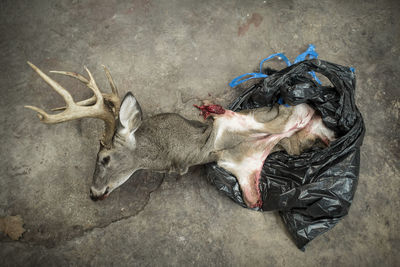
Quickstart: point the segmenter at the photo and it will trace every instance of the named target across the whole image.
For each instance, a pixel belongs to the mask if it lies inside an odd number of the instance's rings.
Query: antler
[[[59,94],[63,97],[66,103],[66,107],[57,108],[52,110],[64,110],[63,112],[56,114],[48,114],[43,110],[37,107],[31,106],[24,106],[37,112],[38,112],[38,117],[43,123],[50,124],[58,123],[81,118],[96,118],[104,120],[105,124],[105,130],[101,140],[102,145],[107,148],[111,148],[112,139],[116,126],[116,116],[118,115],[120,106],[120,100],[117,89],[108,69],[103,65],[104,69],[112,90],[112,94],[102,94],[96,84],[90,71],[85,66],[85,69],[89,76],[89,80],[80,74],[72,72],[58,71],[51,71],[51,72],[65,75],[73,77],[84,83],[92,90],[94,94],[91,98],[75,103],[70,93],[58,83],[45,74],[38,68],[30,62],[27,62],[39,75],[47,83]]]

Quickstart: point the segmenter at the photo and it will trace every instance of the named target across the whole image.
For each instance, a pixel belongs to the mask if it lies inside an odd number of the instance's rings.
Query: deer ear
[[[142,113],[141,108],[139,104],[134,96],[131,92],[128,92],[125,96],[121,104],[121,105],[119,113],[119,121],[122,127],[127,130],[131,133],[135,132],[139,127],[142,121]]]

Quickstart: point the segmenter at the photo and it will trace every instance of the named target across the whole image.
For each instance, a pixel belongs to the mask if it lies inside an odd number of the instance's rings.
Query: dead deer
[[[218,105],[204,105],[200,107],[205,117],[211,115],[214,119],[203,122],[188,120],[176,113],[162,113],[143,120],[140,105],[132,93],[128,92],[121,102],[114,82],[107,68],[104,69],[112,90],[111,94],[101,93],[89,70],[85,68],[89,78],[73,72],[57,71],[52,72],[73,77],[84,83],[92,90],[94,95],[90,98],[76,103],[69,92],[31,63],[27,62],[44,81],[63,97],[66,103],[65,107],[54,109],[64,111],[54,114],[49,114],[39,108],[32,106],[25,106],[37,112],[40,120],[44,123],[53,124],[83,118],[96,118],[105,121],[105,130],[101,140],[90,192],[91,200],[102,200],[131,177],[133,173],[140,169],[146,169],[161,172],[171,172],[186,173],[191,166],[215,162],[236,176],[239,182],[246,204],[250,207],[261,206],[258,183],[264,161],[271,152],[284,148],[288,153],[297,154],[313,145],[318,138],[327,144],[334,139],[334,133],[324,126],[320,118],[309,105],[304,104],[288,107],[277,105],[271,108],[262,108],[237,112],[226,110]]]

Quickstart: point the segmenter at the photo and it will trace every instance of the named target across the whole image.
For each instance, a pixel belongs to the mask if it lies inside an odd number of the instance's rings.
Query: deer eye
[[[108,156],[104,157],[101,161],[102,166],[103,165],[107,165],[108,164],[110,160],[110,156]]]

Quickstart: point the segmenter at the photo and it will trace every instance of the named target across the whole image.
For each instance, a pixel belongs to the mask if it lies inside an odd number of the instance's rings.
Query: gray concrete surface
[[[160,1],[153,0],[111,1],[13,1],[2,0],[0,4],[0,84],[1,88],[0,107],[1,121],[0,216],[20,214],[24,220],[27,231],[19,242],[0,234],[0,266],[6,266],[186,266],[190,265],[205,266],[400,266],[400,236],[398,219],[400,204],[399,154],[400,4],[396,1]],[[71,70],[81,72],[86,64],[104,89],[108,87],[100,64],[109,67],[122,94],[132,90],[139,100],[146,117],[161,112],[179,112],[189,118],[199,118],[192,105],[202,99],[212,99],[225,105],[241,92],[229,88],[227,83],[236,76],[255,69],[260,59],[274,52],[285,52],[291,58],[304,51],[309,43],[315,44],[322,59],[355,67],[358,81],[356,100],[365,120],[367,132],[362,150],[362,163],[358,189],[349,215],[333,229],[314,240],[303,253],[294,246],[277,213],[261,213],[243,209],[218,192],[206,181],[203,168],[196,167],[183,177],[140,172],[103,202],[92,202],[88,195],[102,124],[95,120],[83,120],[50,126],[39,123],[33,112],[22,108],[27,104],[50,108],[62,105],[62,99],[45,84],[25,63],[28,59],[44,70]],[[90,96],[90,92],[74,80],[56,76],[78,100]]]

